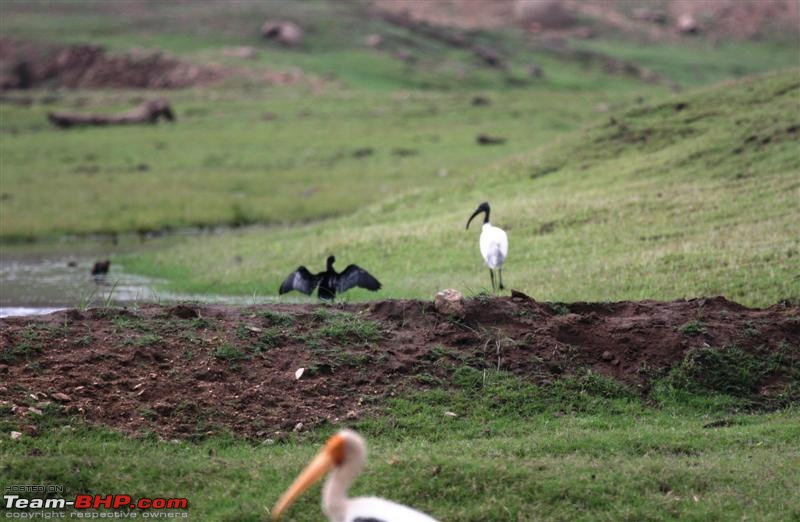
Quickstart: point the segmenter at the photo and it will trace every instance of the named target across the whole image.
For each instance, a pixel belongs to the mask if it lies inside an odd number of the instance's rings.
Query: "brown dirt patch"
[[[554,5],[574,19],[572,25],[565,33],[563,25],[558,23],[548,24],[546,17],[537,20],[537,32],[586,35],[598,30],[610,33],[622,32],[638,37],[645,36],[652,41],[674,40],[678,34],[677,21],[681,16],[689,15],[697,20],[701,33],[716,39],[739,39],[762,38],[777,31],[795,35],[800,18],[800,4],[795,0],[528,0],[440,0],[433,2],[421,2],[417,0],[372,0],[372,5],[379,10],[407,15],[414,19],[442,26],[458,27],[469,30],[498,28],[527,25],[525,13],[532,12],[546,15],[553,10],[546,7]]]
[[[467,300],[465,317],[460,323],[435,312],[432,302],[386,301],[332,307],[323,305],[282,305],[239,307],[181,305],[175,307],[147,306],[134,310],[114,309],[72,310],[39,317],[2,319],[0,327],[0,405],[14,414],[30,433],[36,431],[29,409],[53,405],[92,424],[107,426],[128,433],[155,432],[164,437],[195,438],[227,430],[244,437],[263,438],[276,432],[310,428],[318,424],[367,415],[383,400],[396,392],[426,386],[420,375],[434,376],[447,384],[454,368],[466,364],[478,368],[501,368],[537,384],[548,384],[563,376],[594,370],[646,392],[651,377],[677,365],[691,349],[734,344],[747,353],[765,357],[789,346],[790,364],[800,365],[800,305],[777,305],[767,309],[749,309],[721,298],[655,302],[546,304],[521,297]],[[760,394],[767,395],[781,383],[781,375],[765,374],[757,384]],[[301,367],[306,370],[298,381],[294,373]]]
[[[264,71],[211,64],[200,65],[183,61],[158,50],[135,50],[122,54],[110,54],[101,46],[84,44],[74,45],[46,44],[0,38],[0,90],[51,87],[101,89],[172,89],[212,85],[234,76],[272,85],[287,85],[296,83],[307,77],[296,69],[289,71]]]

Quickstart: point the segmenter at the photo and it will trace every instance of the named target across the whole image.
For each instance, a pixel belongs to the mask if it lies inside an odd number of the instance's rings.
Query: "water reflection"
[[[0,245],[0,316],[46,313],[62,308],[110,305],[124,305],[133,303],[154,301],[157,297],[154,287],[158,281],[126,273],[119,264],[112,263],[107,274],[91,275],[93,267],[98,258],[108,255],[111,249],[104,242],[94,241],[79,244],[31,245],[18,246]]]
[[[242,296],[174,294],[155,290],[163,281],[127,273],[119,262],[119,255],[145,248],[157,248],[177,238],[159,238],[145,243],[136,239],[119,241],[92,239],[25,245],[0,245],[0,317],[43,314],[67,308],[83,308],[103,306],[124,306],[149,303],[169,304],[182,301],[236,305],[250,305],[278,302],[277,295],[258,295]],[[109,258],[111,262],[106,274],[91,275],[96,271],[96,263]],[[283,298],[282,302],[294,300]]]

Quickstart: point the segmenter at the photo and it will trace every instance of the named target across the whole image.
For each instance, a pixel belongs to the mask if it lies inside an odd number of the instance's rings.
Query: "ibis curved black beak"
[[[483,212],[485,212],[485,216],[484,223],[488,222],[489,218],[490,208],[488,202],[483,202],[485,203],[480,204],[470,217],[465,228],[468,229],[471,222],[474,217]]]

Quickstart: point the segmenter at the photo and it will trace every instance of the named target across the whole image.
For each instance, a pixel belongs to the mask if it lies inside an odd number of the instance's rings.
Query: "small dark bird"
[[[337,273],[333,267],[335,256],[328,256],[327,261],[327,271],[316,274],[311,274],[305,266],[301,266],[287,277],[281,285],[278,293],[283,294],[295,289],[310,296],[318,286],[318,298],[325,300],[333,300],[337,292],[341,293],[356,286],[377,292],[381,287],[381,283],[365,270],[354,264],[348,265],[343,272]]]
[[[91,271],[91,275],[103,275],[108,273],[110,266],[110,260],[103,260],[101,261],[96,261],[93,266]]]

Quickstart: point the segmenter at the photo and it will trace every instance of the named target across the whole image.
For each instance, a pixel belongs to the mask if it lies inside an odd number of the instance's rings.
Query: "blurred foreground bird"
[[[479,241],[479,245],[481,253],[490,271],[491,280],[493,292],[497,292],[498,286],[496,286],[494,270],[498,270],[499,281],[499,291],[504,289],[502,278],[502,266],[507,255],[508,251],[508,240],[506,232],[490,224],[490,206],[488,202],[484,202],[479,205],[467,222],[466,229],[468,229],[471,222],[474,217],[481,213],[485,213],[484,221]]]
[[[318,286],[318,298],[326,300],[333,300],[337,292],[342,293],[355,286],[374,291],[381,289],[381,283],[365,270],[354,264],[348,265],[343,272],[337,273],[333,267],[335,256],[328,256],[327,261],[327,271],[316,274],[311,274],[305,266],[301,266],[287,277],[281,285],[279,291],[281,295],[295,289],[310,296]]]
[[[349,430],[344,430],[331,437],[317,456],[311,461],[277,502],[272,511],[272,521],[278,520],[290,505],[305,491],[327,474],[328,476],[322,491],[322,509],[330,522],[437,522],[432,517],[403,505],[376,497],[347,498],[347,493],[350,487],[363,468],[366,460],[366,444],[358,434]]]

